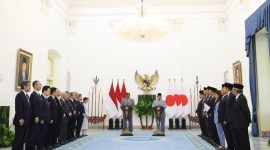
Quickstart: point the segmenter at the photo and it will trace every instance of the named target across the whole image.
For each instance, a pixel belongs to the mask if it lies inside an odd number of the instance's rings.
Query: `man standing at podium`
[[[162,97],[161,93],[158,93],[157,98],[158,99],[154,101],[152,105],[153,110],[154,108],[155,114],[157,128],[157,132],[156,130],[155,134],[164,134],[165,132],[165,116],[166,118],[165,110],[167,106],[166,105],[165,101],[161,99],[163,98]],[[158,133],[160,131],[163,133]]]
[[[122,100],[121,105],[120,107],[123,112],[123,134],[132,134],[133,130],[133,116],[132,111],[135,106],[134,100],[130,98],[130,93],[127,92],[126,94],[126,98]],[[128,122],[128,128],[127,125],[127,120]]]

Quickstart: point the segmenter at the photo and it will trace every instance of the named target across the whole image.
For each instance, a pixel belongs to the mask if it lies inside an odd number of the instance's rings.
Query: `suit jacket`
[[[42,111],[42,105],[41,96],[34,91],[33,91],[31,95],[30,96],[31,113],[31,115],[30,120],[33,124],[35,120],[35,118],[39,117],[40,120],[43,120]]]
[[[135,103],[133,99],[130,99],[126,100],[128,99],[123,99],[121,103],[121,106],[120,107],[122,111],[123,111],[126,106],[130,107],[131,109],[131,110],[135,107]]]
[[[231,93],[230,94],[226,96],[225,103],[225,110],[224,108],[225,113],[224,120],[230,122],[232,122],[232,118],[233,120],[232,115],[233,117],[232,110],[232,106],[235,100],[235,96]]]
[[[58,122],[57,121],[57,116],[58,108],[56,102],[56,101],[51,95],[48,99],[50,110],[50,120],[53,120],[54,123]]]
[[[69,113],[72,113],[70,110],[66,100],[60,99],[60,100],[62,107],[63,113],[67,116],[69,116]]]
[[[251,118],[250,111],[248,106],[246,97],[242,94],[240,94],[238,98],[235,101],[232,106],[232,116],[233,114],[232,127],[235,128],[248,128],[250,121],[251,123]]]
[[[19,125],[19,120],[22,119],[24,120],[24,125],[28,125],[30,121],[30,112],[31,110],[30,105],[26,96],[23,91],[22,91],[18,93],[15,98],[15,114],[13,122],[14,125]]]
[[[48,100],[42,95],[41,94],[42,104],[42,111],[43,109],[42,113],[42,117],[44,121],[45,124],[49,124],[50,120],[50,115],[51,111],[50,113],[50,108]]]
[[[63,119],[64,114],[64,110],[61,103],[60,99],[59,99],[56,97],[55,96],[55,100],[57,108],[57,121]]]
[[[223,123],[223,122],[225,119],[225,103],[227,96],[226,94],[224,97],[222,97],[219,103],[218,114],[218,121],[219,123]]]
[[[212,97],[210,97],[207,102],[206,104],[210,107],[210,108],[207,113],[208,115],[208,119],[214,120],[214,115],[215,103],[215,99]]]
[[[198,103],[198,105],[196,111],[196,112],[198,116],[198,118],[203,118],[202,111],[203,113],[203,99],[201,99]]]
[[[67,104],[68,108],[72,114],[71,118],[72,117],[74,117],[74,111],[76,111],[73,103],[71,100],[66,100],[65,103]]]
[[[77,108],[77,113],[79,116],[83,116],[84,112],[85,114],[85,110],[83,104],[83,103],[78,101]]]

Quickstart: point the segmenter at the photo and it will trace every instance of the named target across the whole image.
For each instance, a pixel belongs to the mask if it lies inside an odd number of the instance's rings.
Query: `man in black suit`
[[[24,140],[26,136],[28,125],[29,127],[30,117],[30,113],[31,109],[29,101],[30,97],[26,94],[31,91],[31,85],[30,81],[24,81],[20,84],[21,88],[21,92],[20,92],[16,95],[15,102],[15,114],[14,118],[13,123],[15,126],[15,135],[12,147],[12,150],[23,150]]]
[[[206,111],[205,115],[207,119],[208,125],[207,127],[208,135],[211,140],[207,141],[210,143],[214,146],[218,146],[216,145],[219,144],[219,140],[216,128],[214,121],[214,114],[215,102],[215,98],[213,96],[214,92],[218,90],[217,89],[213,87],[210,87],[209,85],[208,90],[208,94],[209,96],[207,102],[206,100],[206,105],[207,105],[211,108],[207,111]]]
[[[40,126],[40,131],[38,150],[48,149],[49,145],[48,132],[48,126],[50,122],[50,108],[48,100],[48,98],[50,95],[50,86],[44,86],[42,89],[41,100],[42,98],[42,118],[41,122],[42,122]]]
[[[83,121],[84,116],[83,115],[85,112],[84,107],[82,101],[82,94],[78,94],[77,97],[77,120],[76,131],[76,135],[77,139],[79,137],[81,137],[80,133]]]
[[[57,115],[58,109],[57,104],[55,98],[56,100],[56,95],[57,91],[56,93],[57,88],[53,87],[51,89],[51,97],[50,95],[48,99],[50,111],[50,121],[48,129],[48,138],[49,146],[54,147],[57,143]]]
[[[64,110],[61,103],[60,98],[61,100],[61,91],[58,89],[56,89],[55,94],[55,100],[57,108],[57,120],[56,124],[57,132],[56,131],[57,137],[57,144],[54,146],[57,147],[61,145],[60,142],[59,135],[60,137],[61,127],[62,126],[65,116],[66,118],[64,111]]]
[[[207,128],[208,130],[208,123],[207,118],[204,113],[204,104],[206,104],[206,102],[208,99],[208,88],[206,87],[204,87],[203,93],[205,98],[203,99],[202,104],[202,115],[205,127],[205,132],[206,132],[204,136],[205,137],[201,137],[206,140],[209,138],[208,132]]]
[[[40,82],[38,81],[34,81],[32,84],[34,90],[30,96],[31,113],[30,118],[30,125],[28,137],[26,147],[27,150],[34,150],[38,142],[37,140],[39,136],[39,130],[40,124],[43,124],[44,122],[42,116],[42,104],[41,97],[39,92],[40,92],[42,86]]]
[[[207,136],[207,135],[206,131],[207,132],[205,128],[206,128],[205,122],[203,116],[203,101],[205,98],[205,96],[203,90],[200,90],[199,93],[200,100],[197,107],[196,111],[199,121],[200,128],[202,133],[198,136]]]
[[[66,140],[67,136],[68,126],[69,118],[67,118],[72,116],[72,115],[71,111],[70,111],[68,106],[66,102],[68,100],[68,96],[66,92],[62,92],[64,93],[61,93],[61,99],[59,96],[58,100],[59,98],[59,105],[61,106],[61,110],[62,116],[59,116],[59,129],[58,127],[59,133],[58,140],[60,145],[66,144],[68,141]]]
[[[233,87],[233,84],[229,83],[224,83],[222,86],[222,92],[223,96],[219,105],[219,117],[220,115],[222,122],[223,120],[223,128],[225,136],[227,143],[228,146],[227,147],[228,150],[234,150],[233,135],[231,129],[232,114],[231,113],[232,103],[234,102],[235,98],[231,91]]]
[[[71,141],[75,140],[75,134],[74,136],[75,132],[76,116],[76,107],[74,103],[75,103],[75,96],[74,92],[70,92],[72,93],[69,93],[68,99],[69,100],[65,101],[68,106],[70,111],[71,111],[72,115],[70,117],[69,115],[68,131],[68,140]]]
[[[250,144],[249,140],[248,127],[251,122],[251,118],[250,111],[248,106],[246,97],[243,94],[243,90],[244,86],[240,84],[235,84],[234,83],[232,92],[234,96],[236,96],[235,100],[232,106],[232,116],[233,114],[232,121],[232,128],[235,138],[234,138],[236,145],[234,145],[236,150],[250,150]]]

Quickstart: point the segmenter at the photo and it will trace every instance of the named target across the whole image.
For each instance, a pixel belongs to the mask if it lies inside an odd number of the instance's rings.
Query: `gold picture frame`
[[[31,81],[32,71],[32,64],[33,54],[22,49],[19,49],[17,53],[17,57],[16,72],[15,86],[15,90],[18,91],[20,90],[20,83],[23,81]]]
[[[242,62],[238,61],[234,63],[233,64],[233,75],[234,83],[243,84],[242,81],[242,68],[241,63]]]

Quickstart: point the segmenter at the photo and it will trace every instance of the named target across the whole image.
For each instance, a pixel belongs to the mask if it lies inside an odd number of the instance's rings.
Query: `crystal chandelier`
[[[168,33],[168,27],[169,27],[168,23],[164,21],[157,18],[152,17],[145,15],[145,11],[144,2],[145,1],[141,0],[140,7],[140,12],[138,16],[129,17],[118,24],[116,31],[121,37],[127,40],[146,41],[148,41],[158,39],[162,37]]]

